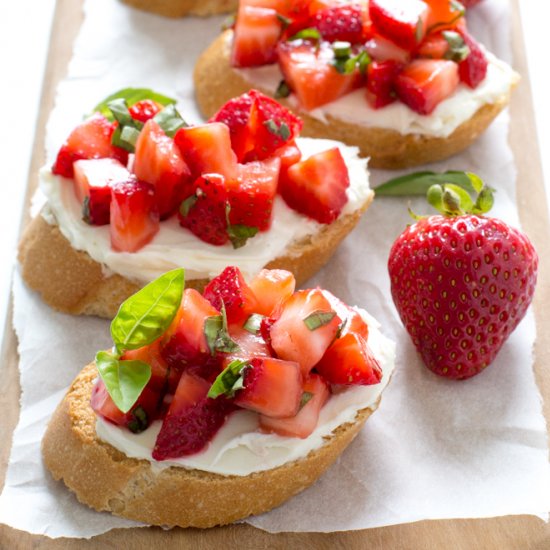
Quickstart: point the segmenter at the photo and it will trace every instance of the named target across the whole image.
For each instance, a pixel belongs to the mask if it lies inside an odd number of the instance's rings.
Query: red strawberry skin
[[[464,379],[475,375],[491,363],[507,338],[524,316],[533,296],[537,277],[538,257],[529,239],[523,234],[500,220],[481,216],[467,215],[450,218],[437,215],[423,219],[408,228],[397,238],[390,252],[388,267],[391,281],[392,296],[401,319],[428,368],[440,375],[455,379]]]
[[[469,54],[463,61],[459,63],[459,72],[460,80],[470,87],[475,88],[484,80],[487,73],[488,65],[488,61],[482,49],[477,41],[464,29],[459,32],[470,50]]]
[[[313,26],[318,29],[324,39],[330,42],[339,41],[347,41],[353,44],[361,42],[363,37],[363,29],[362,12],[360,6],[351,4],[326,8],[316,13],[313,18]]]

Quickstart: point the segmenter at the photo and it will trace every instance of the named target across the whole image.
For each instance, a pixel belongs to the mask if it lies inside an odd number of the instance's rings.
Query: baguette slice
[[[122,302],[137,291],[143,285],[117,274],[108,275],[101,264],[93,260],[86,252],[74,249],[56,225],[49,225],[42,216],[38,214],[29,224],[23,234],[19,247],[19,259],[22,276],[29,287],[40,293],[43,300],[53,308],[66,313],[92,315],[108,318],[113,318]],[[373,199],[375,193],[371,192],[366,200],[358,210],[342,216],[330,225],[324,225],[317,234],[294,242],[287,248],[285,254],[270,261],[265,267],[271,269],[283,269],[293,272],[298,286],[316,273],[330,258],[339,244],[355,226]],[[201,291],[209,279],[186,280],[186,286]]]
[[[398,169],[437,161],[453,155],[463,150],[473,143],[509,102],[509,93],[494,103],[484,105],[468,120],[463,123],[447,138],[416,134],[403,135],[394,130],[352,124],[327,115],[326,122],[314,118],[301,110],[297,113],[304,123],[301,135],[310,137],[334,139],[359,148],[362,156],[370,157],[369,166],[373,168]],[[205,117],[211,117],[227,100],[250,90],[251,84],[242,78],[230,65],[229,54],[232,31],[228,30],[221,34],[200,56],[194,69],[194,80],[197,100],[200,108]],[[290,103],[283,98],[277,98],[280,103],[291,109]],[[273,96],[274,90],[260,89],[264,94]]]
[[[95,428],[95,416],[89,404],[94,381],[97,376],[95,364],[91,363],[78,375],[52,417],[42,442],[42,451],[45,464],[56,480],[61,479],[76,495],[79,501],[99,511],[108,511],[120,516],[157,525],[205,528],[228,523],[270,510],[314,483],[342,452],[358,433],[365,421],[378,406],[380,399],[374,404],[358,412],[353,422],[339,426],[320,448],[312,451],[304,458],[273,469],[244,476],[224,476],[197,470],[169,467],[158,473],[152,471],[149,461],[129,458],[113,447],[97,438]]]
[[[206,16],[220,14],[237,10],[238,4],[238,0],[122,0],[122,2],[133,7],[167,17],[177,18],[189,15]]]

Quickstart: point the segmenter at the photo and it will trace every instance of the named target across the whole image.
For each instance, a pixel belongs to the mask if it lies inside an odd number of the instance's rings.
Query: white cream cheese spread
[[[317,233],[323,227],[319,223],[290,209],[279,195],[275,199],[271,229],[248,240],[245,246],[235,250],[230,243],[218,247],[208,244],[180,226],[176,216],[160,223],[160,230],[151,242],[135,253],[116,252],[111,249],[110,243],[109,226],[91,226],[83,221],[81,206],[75,195],[72,181],[52,174],[50,168],[43,168],[40,173],[40,188],[47,200],[47,206],[43,211],[43,217],[49,224],[58,223],[61,232],[75,249],[83,250],[110,272],[117,273],[129,279],[147,282],[170,270],[180,267],[186,268],[186,279],[211,278],[218,274],[228,265],[237,265],[247,280],[251,278],[264,266],[272,260],[284,254],[287,247],[295,241]],[[350,185],[347,191],[348,201],[343,209],[342,216],[361,208],[371,193],[368,180],[367,160],[359,158],[357,149],[331,140],[299,138],[297,143],[305,159],[313,154],[336,146],[340,149],[349,171]]]
[[[395,344],[381,334],[378,322],[362,310],[359,310],[369,325],[368,344],[384,370],[382,380],[377,385],[361,386],[350,386],[343,391],[332,395],[321,410],[317,427],[311,435],[304,439],[261,433],[258,429],[258,415],[250,411],[240,410],[231,414],[226,422],[204,451],[187,457],[159,462],[152,459],[151,454],[156,438],[161,426],[161,421],[157,421],[141,434],[134,434],[128,430],[117,426],[98,417],[96,423],[96,431],[99,438],[121,451],[129,457],[150,460],[153,469],[160,472],[163,468],[174,466],[200,470],[223,475],[234,475],[243,476],[277,467],[304,457],[310,452],[321,447],[328,436],[339,426],[354,420],[358,411],[367,408],[375,409],[382,391],[388,383],[394,368],[395,356]]]

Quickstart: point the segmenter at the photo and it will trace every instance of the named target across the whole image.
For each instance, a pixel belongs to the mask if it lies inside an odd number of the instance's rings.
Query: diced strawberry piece
[[[129,108],[129,112],[132,118],[143,123],[145,123],[163,109],[163,106],[153,100],[149,99],[145,99],[137,102]]]
[[[250,287],[256,298],[256,303],[255,312],[265,316],[270,316],[278,305],[291,296],[295,289],[296,282],[293,274],[289,271],[277,269],[262,269],[251,282]]]
[[[124,252],[135,252],[150,242],[159,230],[159,217],[153,185],[140,181],[131,173],[125,181],[112,184],[112,196],[110,208],[110,230],[111,246],[115,251]]]
[[[262,415],[260,417],[260,429],[265,432],[270,433],[276,433],[281,436],[305,438],[309,436],[317,427],[320,411],[330,396],[330,391],[327,383],[322,377],[314,373],[310,373],[303,386],[304,394],[308,395],[309,399],[300,409],[294,417],[276,419]]]
[[[395,87],[399,99],[414,111],[427,116],[436,108],[439,103],[451,95],[455,90],[459,82],[458,67],[456,63],[446,60],[416,59],[406,66],[396,78]]]
[[[321,34],[323,39],[330,42],[339,41],[346,41],[354,44],[362,42],[363,34],[363,28],[362,11],[360,6],[356,4],[344,4],[329,7],[317,12],[312,19],[312,26],[318,29]]]
[[[334,310],[342,321],[340,331],[340,337],[350,332],[358,334],[367,340],[369,332],[368,326],[360,314],[356,309],[349,306],[342,301],[327,290],[323,289],[323,294],[327,299]]]
[[[190,185],[190,171],[173,139],[166,135],[160,126],[153,120],[149,120],[145,124],[136,142],[133,170],[138,178],[154,186],[159,210],[160,218],[165,219],[176,211],[187,191],[186,186]]]
[[[220,174],[229,179],[235,179],[237,175],[237,161],[236,156],[231,147],[231,140],[228,127],[224,123],[215,122],[202,125],[181,128],[176,134],[174,139],[182,154],[183,158],[189,167],[194,178],[198,177],[203,174]]]
[[[314,219],[320,223],[331,223],[338,217],[347,201],[346,190],[349,186],[349,177],[347,167],[339,149],[336,147],[314,155],[289,167],[285,180],[280,181],[280,187],[279,191],[286,202],[293,209]]]
[[[460,80],[470,87],[475,88],[485,79],[488,67],[488,61],[484,52],[477,41],[464,29],[460,33],[469,49],[471,53],[463,60],[458,64]]]
[[[256,66],[274,63],[277,59],[276,46],[283,29],[283,22],[274,9],[241,5],[238,10],[234,33],[233,44],[231,54],[231,66],[236,67],[245,67]]]
[[[270,349],[266,342],[260,333],[255,334],[248,331],[239,324],[234,324],[229,326],[229,333],[232,339],[239,347],[239,349],[229,354],[227,359],[223,360],[226,363],[236,358],[243,359],[249,359],[252,357],[270,357],[271,353]]]
[[[273,203],[277,190],[280,165],[280,161],[277,157],[262,161],[256,161],[238,165],[238,178],[227,185],[227,194],[230,207],[229,216],[230,225],[244,225],[250,227],[256,227],[261,231],[267,230],[271,224]]]
[[[276,321],[276,319],[271,317],[265,317],[261,320],[260,327],[260,334],[268,346],[270,350],[272,356],[276,357],[277,355],[272,345],[271,338],[271,333],[270,335],[271,328]]]
[[[243,161],[246,154],[254,148],[254,136],[250,118],[252,106],[255,100],[250,94],[246,93],[236,98],[230,100],[220,108],[218,112],[212,116],[209,122],[220,122],[226,124],[229,129],[232,148],[236,155],[239,162]]]
[[[382,372],[379,362],[374,356],[364,338],[355,333],[350,332],[339,338],[331,345],[316,366],[316,370],[331,384],[358,385],[367,385],[376,384],[381,380]]]
[[[417,56],[422,58],[435,59],[444,59],[449,49],[449,43],[439,31],[428,35],[420,45],[417,51]]]
[[[54,174],[69,178],[73,177],[73,162],[83,159],[114,158],[126,166],[128,154],[125,150],[111,144],[111,138],[117,124],[109,122],[103,115],[96,113],[76,127],[70,134],[58,153],[52,169]]]
[[[430,8],[427,23],[428,27],[431,31],[436,30],[438,31],[462,28],[465,22],[464,17],[464,11],[463,6],[464,2],[457,2],[453,0],[424,0]]]
[[[370,18],[379,33],[392,41],[401,48],[411,51],[421,42],[426,32],[430,10],[426,3],[422,0],[408,0],[404,3],[403,0],[370,0],[369,5],[369,12]]]
[[[178,214],[180,225],[185,227],[202,240],[213,245],[222,245],[229,241],[226,217],[227,193],[224,176],[216,174],[209,174],[198,178],[194,183],[191,195],[183,202]]]
[[[154,420],[158,417],[161,398],[161,394],[148,385],[143,390],[133,407],[126,413],[120,411],[108,393],[103,380],[99,379],[93,387],[90,404],[93,410],[104,419],[119,426],[123,426],[135,433],[139,433],[145,430],[150,424]]]
[[[240,407],[252,410],[270,417],[281,418],[295,415],[298,411],[302,394],[302,379],[299,366],[296,362],[279,360],[265,357],[267,358],[253,358],[250,362],[250,366],[245,369],[243,375],[243,388],[236,393],[234,403]]]
[[[297,96],[301,106],[307,110],[311,110],[333,101],[350,92],[361,83],[361,76],[357,70],[349,74],[340,74],[331,63],[334,58],[334,53],[329,44],[321,43],[320,47],[310,42],[296,40],[288,42],[280,42],[278,46],[278,58],[281,70],[288,85]]]
[[[239,269],[233,266],[229,266],[219,275],[211,280],[205,288],[203,294],[204,298],[210,302],[217,310],[221,311],[223,305],[225,307],[228,323],[238,323],[244,321],[255,311],[256,303],[256,299],[252,291],[245,281]]]
[[[273,154],[281,159],[281,163],[279,175],[279,179],[285,179],[288,171],[288,168],[301,160],[302,154],[300,150],[294,141],[293,141],[276,150]]]
[[[109,223],[110,219],[111,186],[114,182],[126,180],[129,176],[129,172],[119,161],[109,158],[103,159],[81,160],[74,162],[74,183],[75,193],[82,206],[83,221],[92,225],[104,225]]]
[[[206,397],[210,387],[210,383],[185,371],[180,380],[175,394],[156,440],[152,455],[155,460],[164,460],[194,454],[205,448],[224,423],[227,415],[232,408],[223,396],[213,399]]]
[[[376,61],[388,61],[390,60],[399,62],[404,64],[409,62],[411,56],[410,52],[399,47],[391,41],[378,34],[374,34],[365,44],[365,49],[371,58]]]
[[[207,318],[220,315],[219,311],[205,298],[197,291],[193,289],[185,289],[183,294],[181,307],[176,318],[164,338],[165,343],[162,347],[162,356],[169,366],[180,370],[191,364],[204,364],[211,354],[204,330],[204,325]]]
[[[367,99],[370,105],[376,109],[381,108],[391,103],[396,100],[395,85],[395,79],[403,67],[401,63],[391,60],[385,61],[372,61],[367,68]]]
[[[169,367],[168,364],[161,355],[161,341],[156,339],[152,344],[133,350],[127,350],[121,355],[121,360],[128,360],[141,361],[147,364],[151,367],[151,377],[147,385],[148,386],[162,395],[166,392],[173,393],[176,389],[180,377],[180,373],[177,369]]]
[[[305,377],[313,367],[322,357],[336,336],[341,320],[325,297],[320,289],[298,290],[280,306],[280,311],[273,315],[276,319],[269,331],[273,349],[281,359],[299,362],[302,372]],[[335,314],[332,318],[323,320],[319,325],[311,324],[312,319],[317,318],[320,313]],[[312,327],[308,329],[308,324]]]

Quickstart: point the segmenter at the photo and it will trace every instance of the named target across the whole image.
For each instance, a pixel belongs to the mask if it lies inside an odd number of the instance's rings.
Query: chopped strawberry
[[[249,331],[239,324],[229,325],[229,333],[233,341],[238,345],[239,349],[229,354],[229,361],[235,358],[248,359],[252,357],[270,357],[271,353],[270,349],[260,332],[254,333]]]
[[[330,346],[316,366],[316,370],[331,384],[356,384],[367,385],[379,383],[382,376],[380,365],[363,337],[351,332],[339,338]]]
[[[452,0],[424,0],[430,9],[427,22],[430,32],[462,28],[464,25],[464,8],[463,3]]]
[[[150,242],[159,230],[159,218],[154,189],[152,185],[139,180],[131,173],[126,180],[112,185],[112,196],[110,208],[110,230],[111,246],[115,251],[124,252],[135,252]]]
[[[256,304],[256,299],[252,291],[245,281],[240,271],[237,267],[229,266],[219,275],[211,280],[205,288],[203,294],[204,298],[210,302],[217,310],[221,311],[223,305],[225,307],[228,323],[237,323],[242,322],[248,318],[255,310]]]
[[[231,54],[231,66],[236,67],[248,67],[274,63],[277,58],[276,47],[283,30],[283,23],[278,13],[274,9],[241,5],[238,11],[234,31],[234,36]]]
[[[220,174],[229,179],[235,179],[237,175],[237,161],[236,156],[231,147],[231,140],[228,127],[224,123],[215,122],[206,124],[183,128],[179,129],[174,138],[176,144],[179,148],[185,161],[190,169],[193,177],[196,178],[204,174]]]
[[[353,44],[362,42],[363,34],[363,28],[362,11],[360,6],[356,4],[343,4],[325,8],[317,12],[312,19],[312,26],[318,29],[321,34],[323,39],[330,42],[339,41],[346,41]]]
[[[295,416],[287,418],[273,418],[262,415],[260,417],[260,429],[265,432],[270,433],[276,433],[281,436],[305,438],[309,436],[317,427],[320,411],[330,396],[330,391],[327,383],[322,377],[314,373],[310,373],[303,386],[303,392],[302,402],[306,401]]]
[[[75,193],[82,206],[83,221],[92,225],[104,225],[109,223],[110,219],[111,185],[118,181],[125,181],[129,176],[128,170],[117,160],[110,158],[103,159],[81,160],[74,162],[74,183]]]
[[[271,317],[264,317],[261,321],[259,330],[260,334],[268,346],[270,350],[272,356],[276,357],[277,355],[275,351],[272,346],[271,336],[270,332],[273,325],[276,321],[276,319]]]
[[[365,49],[371,58],[376,61],[386,61],[390,60],[405,63],[409,63],[411,55],[410,52],[399,47],[391,41],[378,34],[374,34],[365,44]]]
[[[280,67],[287,84],[296,95],[302,107],[307,110],[311,110],[333,101],[350,92],[361,83],[360,75],[357,70],[349,74],[342,74],[333,66],[334,52],[330,44],[321,43],[319,48],[313,43],[306,41],[295,40],[287,42],[280,42],[278,46],[278,58]]]
[[[123,413],[115,404],[108,392],[102,379],[99,379],[93,387],[90,404],[93,410],[104,419],[119,426],[123,426],[135,433],[139,433],[143,431],[150,425],[151,421],[158,417],[161,399],[161,395],[148,385],[144,388],[138,399],[129,412]]]
[[[182,203],[178,214],[180,225],[185,227],[202,240],[213,245],[222,245],[228,242],[229,238],[227,231],[226,211],[227,201],[227,193],[224,176],[216,174],[208,174],[197,179],[192,186],[192,193]]]
[[[190,171],[173,139],[166,135],[160,126],[153,120],[149,120],[145,124],[136,142],[133,170],[138,178],[154,186],[159,210],[160,218],[165,219],[176,211],[186,193],[186,186],[189,185]]]
[[[446,55],[449,50],[449,43],[445,38],[441,32],[435,32],[429,34],[423,41],[418,48],[417,53],[417,57],[432,59],[445,59]]]
[[[132,118],[143,123],[145,123],[163,109],[163,106],[156,102],[150,99],[145,99],[135,103],[129,108],[129,112]]]
[[[340,337],[350,332],[353,332],[361,336],[366,340],[367,340],[369,332],[368,326],[359,312],[354,308],[347,305],[327,290],[323,289],[323,294],[327,299],[334,310],[342,321],[339,332]]]
[[[292,141],[276,150],[273,154],[281,159],[281,163],[279,175],[280,180],[285,179],[288,171],[288,168],[301,160],[302,154],[295,142],[296,141]]]
[[[268,230],[271,224],[273,203],[277,190],[280,165],[280,159],[275,157],[271,159],[262,161],[256,161],[238,165],[238,178],[227,185],[227,195],[230,208],[229,215],[229,224],[234,225],[244,225],[248,227],[255,227],[262,231]]]
[[[256,298],[256,304],[254,312],[266,316],[270,316],[278,305],[292,295],[295,289],[296,282],[293,274],[289,271],[277,269],[262,269],[250,283],[250,287]]]
[[[331,306],[320,289],[299,290],[279,306],[279,311],[273,316],[277,319],[272,325],[269,332],[272,346],[278,356],[282,359],[299,362],[302,370],[302,374],[306,376],[314,365],[320,360],[336,336],[341,320]]]
[[[215,435],[224,423],[227,415],[231,411],[232,407],[223,396],[213,399],[206,397],[210,387],[210,383],[192,374],[184,372],[180,380],[175,394],[156,440],[152,455],[155,460],[164,460],[188,455],[196,453],[203,449]]]
[[[475,88],[484,80],[487,73],[488,65],[488,61],[484,52],[477,41],[464,29],[460,33],[470,51],[469,55],[465,59],[459,63],[459,72],[460,80],[470,87]]]
[[[381,108],[391,103],[396,100],[395,85],[395,79],[402,68],[402,64],[396,61],[390,60],[385,61],[374,61],[369,64],[367,68],[367,99],[370,105],[376,109]]]
[[[286,178],[280,182],[280,192],[283,198],[291,208],[314,219],[320,223],[331,223],[338,217],[347,201],[346,190],[349,186],[349,177],[347,167],[339,149],[336,147],[314,155],[291,166],[288,170]]]
[[[269,417],[280,418],[293,416],[298,412],[302,391],[302,377],[300,371],[300,367],[296,362],[276,359],[268,357],[264,358],[253,358],[243,372],[243,388],[238,391],[233,402],[240,407],[252,410]]]
[[[426,3],[422,0],[408,0],[404,3],[403,0],[370,0],[369,5],[369,14],[372,21],[378,32],[405,50],[412,51],[422,40],[426,32],[428,23],[428,18],[430,11]]]
[[[163,358],[169,366],[180,370],[191,364],[204,364],[211,354],[206,337],[204,326],[207,318],[220,315],[219,311],[205,298],[197,291],[193,289],[184,289],[181,306],[177,316],[165,337],[161,353]]]
[[[59,151],[52,169],[54,174],[69,178],[73,177],[73,162],[83,159],[114,158],[126,166],[128,154],[125,150],[111,144],[111,138],[117,124],[109,122],[103,115],[96,113],[76,127],[71,133]]]
[[[416,59],[406,66],[396,78],[395,87],[399,99],[414,111],[424,115],[430,114],[437,106],[441,102],[454,92],[459,82],[458,65],[452,61],[425,59]]]

